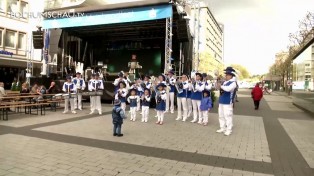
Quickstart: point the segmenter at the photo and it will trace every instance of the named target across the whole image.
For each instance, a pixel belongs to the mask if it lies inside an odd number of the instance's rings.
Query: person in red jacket
[[[261,100],[263,96],[263,92],[261,88],[259,87],[259,83],[257,83],[253,89],[251,93],[254,103],[255,107],[255,110],[258,110],[259,108],[260,100]]]

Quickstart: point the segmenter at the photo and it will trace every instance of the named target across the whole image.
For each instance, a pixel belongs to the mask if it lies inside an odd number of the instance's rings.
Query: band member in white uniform
[[[82,109],[82,93],[81,93],[86,87],[84,79],[81,78],[81,73],[77,72],[76,75],[76,76],[72,81],[76,86],[77,92],[76,90],[77,96],[77,98],[74,98],[74,105],[75,109],[83,110]]]
[[[194,88],[192,88],[193,90],[191,95],[193,110],[193,120],[190,122],[195,123],[200,117],[200,120],[202,116],[200,108],[202,97],[203,92],[205,85],[201,80],[202,80],[202,74],[198,73],[196,73],[195,81],[192,86]]]
[[[96,79],[91,79],[89,82],[88,89],[89,87],[89,91],[94,91],[96,92],[100,90],[103,90],[104,88],[102,80],[99,79],[99,75],[97,74],[93,74],[92,76]],[[103,114],[102,113],[101,100],[101,96],[100,96],[94,95],[96,96],[91,96],[91,100],[90,98],[91,104],[91,110],[90,114],[93,114],[95,110],[98,110],[99,115]]]
[[[169,107],[170,105],[170,112],[173,113],[174,113],[174,104],[175,90],[176,88],[175,87],[176,79],[174,77],[174,73],[173,71],[169,71],[168,73],[169,77],[168,75],[169,83],[169,88],[170,86],[169,94],[167,94],[168,98],[167,96],[167,101],[166,112],[168,112],[169,111]]]
[[[186,74],[182,74],[181,81],[181,85],[178,86],[182,86],[181,88],[183,92],[182,93],[178,93],[177,97],[178,115],[176,120],[181,120],[182,118],[182,108],[183,110],[183,121],[185,122],[188,116],[187,117],[188,113],[187,96],[187,92],[189,88],[189,84],[188,81],[187,76]]]
[[[71,78],[72,79],[69,75],[67,78],[67,83],[66,81],[63,85],[62,91],[69,95],[65,96],[65,105],[64,112],[62,113],[67,113],[68,111],[69,103],[70,101],[71,111],[74,114],[76,114],[76,112],[74,108],[74,98],[71,98],[71,94],[76,92],[76,88],[75,84],[71,82]]]
[[[212,86],[212,84],[208,78],[208,75],[205,73],[203,73],[203,80],[205,84],[205,86],[204,90],[209,90],[207,91],[211,92]]]
[[[234,69],[232,67],[228,67],[225,71],[225,79],[226,81],[222,85],[218,83],[217,89],[218,87],[221,91],[221,94],[219,98],[219,106],[218,111],[219,117],[220,129],[215,132],[220,133],[224,133],[224,135],[228,136],[232,133],[233,121],[233,106],[234,92],[237,86],[233,78],[236,74]]]

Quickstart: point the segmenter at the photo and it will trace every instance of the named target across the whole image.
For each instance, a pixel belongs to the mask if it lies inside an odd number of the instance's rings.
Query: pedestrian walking
[[[236,84],[233,78],[235,75],[235,71],[232,67],[228,67],[225,71],[225,80],[223,84],[218,83],[218,87],[220,90],[221,94],[219,98],[219,113],[218,111],[219,117],[220,129],[215,132],[219,133],[223,133],[227,136],[228,136],[232,133],[233,121],[233,101],[234,96],[233,95],[236,88]]]
[[[126,117],[124,112],[120,106],[121,105],[121,101],[118,99],[117,98],[114,102],[114,106],[112,112],[113,128],[113,136],[123,137],[122,136],[124,135],[121,132],[122,129],[123,119],[127,118]]]
[[[253,89],[251,93],[252,97],[254,102],[255,110],[258,110],[259,108],[260,100],[262,99],[263,95],[263,91],[260,87],[259,83],[257,83]]]

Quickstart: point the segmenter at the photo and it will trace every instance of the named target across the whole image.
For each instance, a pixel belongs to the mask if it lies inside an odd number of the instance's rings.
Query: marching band
[[[221,84],[219,82],[215,85],[209,80],[207,74],[195,73],[191,73],[191,77],[187,74],[183,74],[179,77],[176,78],[173,71],[169,71],[167,76],[162,74],[157,77],[146,75],[141,79],[136,79],[133,84],[122,71],[118,74],[118,78],[114,80],[115,93],[114,99],[121,101],[121,108],[125,113],[127,102],[130,107],[130,121],[136,121],[136,111],[140,111],[142,116],[141,122],[148,122],[149,112],[149,108],[155,105],[156,115],[157,119],[156,124],[162,125],[164,122],[164,116],[166,112],[174,113],[175,107],[175,99],[177,104],[177,115],[175,120],[185,122],[189,117],[193,116],[192,123],[198,123],[205,126],[208,124],[208,112],[212,109],[213,103],[211,97],[211,91],[213,87],[221,90],[219,109],[219,114],[220,129],[216,131],[221,134],[222,132],[226,135],[230,135],[232,130],[232,116],[224,111],[230,111],[231,105],[233,101],[227,101],[233,98],[234,85],[234,81],[230,80]],[[85,81],[81,78],[81,74],[77,73],[75,78],[67,77],[67,81],[63,86],[63,90],[68,96],[65,97],[65,106],[64,113],[68,113],[68,103],[70,102],[72,113],[76,113],[75,109],[82,110],[82,93],[85,88]],[[101,97],[104,86],[102,79],[100,79],[98,74],[92,74],[92,76],[88,83],[88,90],[90,94],[90,104],[91,110],[90,114],[93,114],[97,110],[100,115],[102,114],[101,101]],[[234,70],[229,67],[225,71],[226,75],[234,76]]]

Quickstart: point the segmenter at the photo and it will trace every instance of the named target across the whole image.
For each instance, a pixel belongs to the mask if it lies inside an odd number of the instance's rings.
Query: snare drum
[[[55,99],[62,99],[62,94],[57,94],[52,97]]]

